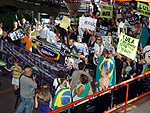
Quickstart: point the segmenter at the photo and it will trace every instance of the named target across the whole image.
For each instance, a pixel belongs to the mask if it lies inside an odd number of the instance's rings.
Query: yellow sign
[[[65,29],[66,31],[69,25],[70,27],[70,18],[69,18],[65,16],[64,16],[61,22],[60,27]]]
[[[129,36],[122,33],[121,34],[121,35],[119,39],[118,47],[117,48],[117,52],[122,54],[128,57],[133,60],[135,59],[138,45],[139,41],[139,39],[135,39],[135,38]]]
[[[108,18],[112,18],[113,14],[113,6],[109,5],[106,5],[102,4],[101,6],[100,17]]]
[[[147,5],[143,3],[138,2],[137,5],[137,13],[142,15],[150,17],[150,6]]]

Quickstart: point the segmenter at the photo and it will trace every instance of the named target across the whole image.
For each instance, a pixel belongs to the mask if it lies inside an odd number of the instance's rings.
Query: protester
[[[37,113],[46,113],[51,111],[52,105],[52,94],[51,96],[49,85],[46,83],[42,83],[40,92],[39,93],[35,95],[35,108],[37,108],[36,112],[37,110]]]
[[[74,87],[76,92],[77,98],[80,99],[85,97],[89,95],[88,94],[90,89],[90,84],[88,82],[88,77],[86,75],[82,74],[81,74],[79,79],[81,83],[80,87],[78,89],[77,86]],[[79,102],[75,110],[75,113],[86,113],[86,110],[87,102],[82,103],[84,102],[80,103]]]
[[[68,104],[72,102],[71,96],[71,92],[69,88],[68,90],[67,83],[67,81],[63,78],[61,78],[60,81],[60,89],[56,94],[52,102],[52,109],[54,110],[58,108]]]
[[[14,64],[9,70],[5,65],[5,69],[11,72],[11,70],[13,74],[12,75],[12,83],[14,86],[14,90],[15,88],[14,94],[17,95],[19,87],[19,79],[22,72],[22,70],[20,66],[18,64],[18,59],[15,59],[13,60]]]
[[[32,40],[31,31],[27,31],[27,37],[26,35],[24,39],[22,39],[24,44],[26,44],[25,49],[31,52],[32,52]]]
[[[47,27],[46,23],[43,23],[43,29],[41,31],[40,36],[40,40],[44,42],[46,42],[49,36],[49,29]]]
[[[36,80],[36,76],[33,76],[33,78],[31,78],[32,70],[30,66],[28,65],[26,65],[24,69],[24,73],[20,78],[20,90],[21,102],[17,109],[18,110],[14,113],[22,113],[25,108],[26,108],[26,113],[32,113],[33,108],[34,106],[34,102],[35,90],[37,87]]]
[[[36,35],[38,40],[39,40],[41,31],[42,30],[41,23],[39,20],[36,24]]]
[[[90,73],[85,72],[84,69],[85,69],[84,64],[85,63],[81,62],[78,64],[78,68],[79,70],[78,71],[74,71],[72,75],[72,80],[70,84],[71,84],[71,92],[73,90],[74,86],[76,86],[80,84],[81,82],[79,79],[81,74],[83,74],[87,76],[88,77],[88,81],[91,82],[93,81],[92,77],[88,74]]]

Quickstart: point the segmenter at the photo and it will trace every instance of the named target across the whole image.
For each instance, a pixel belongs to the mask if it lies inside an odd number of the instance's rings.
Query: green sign
[[[109,5],[106,5],[102,4],[101,6],[100,17],[108,18],[112,18],[113,14],[113,6]]]
[[[150,6],[147,5],[139,2],[137,4],[137,13],[142,15],[150,17]]]
[[[139,39],[134,38],[129,36],[122,33],[121,34],[119,40],[118,47],[117,48],[117,52],[120,53],[133,60],[135,59],[138,45]]]

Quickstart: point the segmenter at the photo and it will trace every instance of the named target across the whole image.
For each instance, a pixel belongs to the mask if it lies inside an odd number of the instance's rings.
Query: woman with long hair
[[[52,103],[52,96],[49,89],[50,89],[48,84],[47,83],[43,83],[41,86],[41,88],[40,93],[36,94],[35,99],[35,108],[37,108],[37,113],[46,113],[51,111]]]

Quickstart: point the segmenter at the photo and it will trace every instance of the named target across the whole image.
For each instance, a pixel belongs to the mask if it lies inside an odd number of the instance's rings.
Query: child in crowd
[[[14,59],[13,62],[14,60],[14,64],[9,70],[5,65],[5,69],[11,72],[12,71],[13,72],[12,76],[13,78],[12,79],[12,83],[14,86],[15,91],[14,94],[17,94],[17,90],[19,87],[19,80],[22,70],[20,66],[18,64],[18,59]]]

